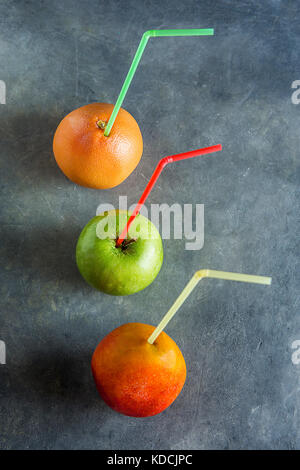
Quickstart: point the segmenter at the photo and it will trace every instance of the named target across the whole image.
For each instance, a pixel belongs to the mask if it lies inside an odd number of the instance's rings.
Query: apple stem
[[[137,241],[133,238],[128,240],[127,239],[123,240],[124,241],[120,244],[122,245],[117,245],[117,239],[116,242],[116,248],[121,247],[122,250],[126,250],[129,245]]]
[[[203,269],[196,272],[185,287],[177,299],[158,325],[151,335],[148,339],[148,343],[153,344],[154,342],[167,325],[196,286],[201,279],[206,278],[213,278],[225,280],[229,280],[243,282],[270,285],[272,279],[269,277],[252,275],[220,271],[205,269]]]

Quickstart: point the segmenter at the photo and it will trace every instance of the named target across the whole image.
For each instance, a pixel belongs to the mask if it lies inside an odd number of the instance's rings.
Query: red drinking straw
[[[126,237],[131,224],[137,215],[140,211],[145,201],[149,195],[158,178],[165,166],[169,163],[178,161],[203,155],[223,150],[221,144],[212,146],[183,153],[171,156],[167,156],[161,159],[158,164],[141,197],[139,201],[127,222],[127,223],[117,241],[116,246],[120,246]]]

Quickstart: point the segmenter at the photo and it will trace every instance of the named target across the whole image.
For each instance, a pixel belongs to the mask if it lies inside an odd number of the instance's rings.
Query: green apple
[[[163,263],[163,249],[161,237],[155,226],[145,217],[138,214],[131,225],[127,237],[120,247],[116,247],[116,241],[131,214],[127,211],[113,210],[92,218],[84,228],[79,237],[76,249],[76,259],[79,270],[84,279],[92,286],[101,291],[113,295],[129,295],[138,292],[151,284],[158,274]]]

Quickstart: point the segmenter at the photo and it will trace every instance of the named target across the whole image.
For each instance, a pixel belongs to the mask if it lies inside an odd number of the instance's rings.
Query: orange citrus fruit
[[[61,121],[54,136],[53,149],[56,162],[64,174],[73,182],[90,188],[103,189],[115,187],[124,181],[136,167],[141,159],[143,148],[143,139],[138,124],[131,114],[121,108],[119,111],[109,136],[104,136],[104,130],[115,105],[106,103],[93,103],[74,110]]]

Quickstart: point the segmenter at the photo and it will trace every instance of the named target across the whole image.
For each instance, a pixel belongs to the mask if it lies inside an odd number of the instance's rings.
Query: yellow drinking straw
[[[242,282],[270,285],[273,278],[269,277],[236,273],[212,270],[208,269],[203,269],[196,272],[190,280],[177,299],[169,310],[158,325],[154,331],[148,339],[149,344],[153,344],[156,339],[164,329],[196,286],[201,279],[206,278],[212,278]]]

